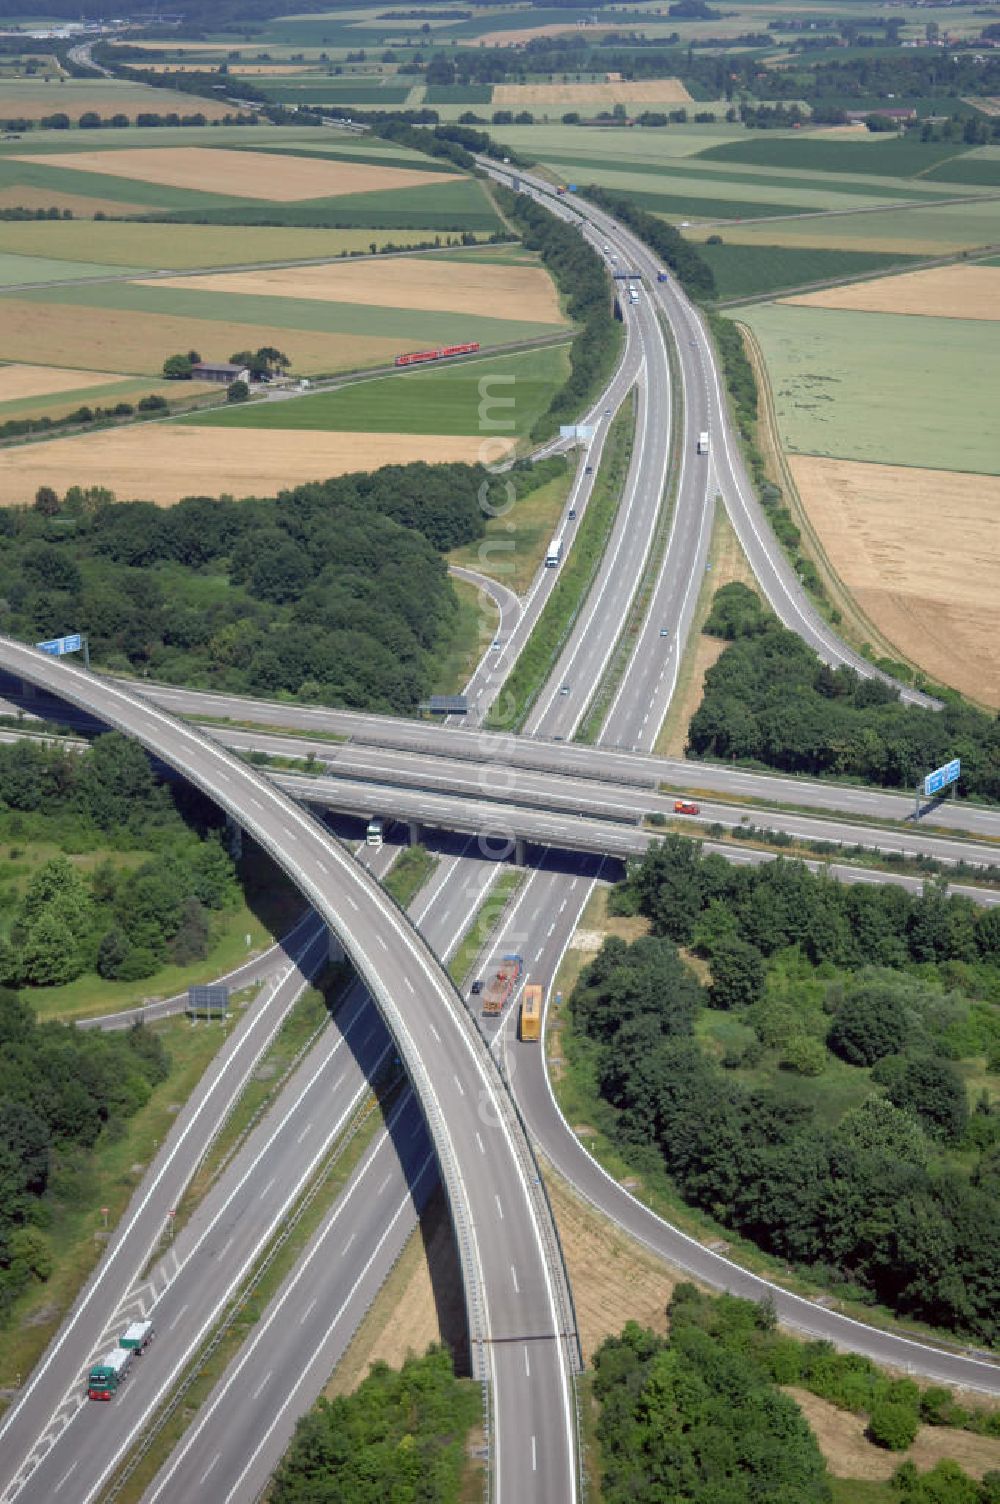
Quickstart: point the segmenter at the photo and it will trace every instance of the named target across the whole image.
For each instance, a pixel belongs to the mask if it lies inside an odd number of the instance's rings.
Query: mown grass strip
[[[635,425],[635,397],[632,393],[612,422],[591,498],[556,584],[502,691],[502,700],[506,708],[503,715],[494,710],[486,720],[489,727],[510,730],[520,729],[531,707],[553,669],[596,576],[613,527],[631,457]]]
[[[461,988],[472,972],[481,953],[491,938],[507,906],[524,881],[526,874],[523,869],[511,869],[502,873],[477,911],[470,926],[448,965],[448,971],[456,985]]]
[[[383,880],[383,885],[401,908],[407,908],[420,890],[430,878],[438,866],[438,860],[421,845],[405,848]]]

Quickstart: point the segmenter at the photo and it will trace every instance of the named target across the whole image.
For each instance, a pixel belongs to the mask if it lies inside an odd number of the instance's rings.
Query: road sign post
[[[191,1018],[203,1013],[207,1019],[218,1017],[224,1020],[228,1014],[229,992],[228,986],[221,984],[204,986],[191,986],[188,990],[187,1012]]]
[[[83,651],[85,666],[89,671],[89,644],[87,635],[76,633],[38,642],[34,645],[41,651],[51,656],[62,656],[72,653]]]

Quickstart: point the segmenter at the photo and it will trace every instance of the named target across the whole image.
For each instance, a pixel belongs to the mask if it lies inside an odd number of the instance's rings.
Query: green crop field
[[[313,103],[348,106],[354,104],[365,107],[378,106],[388,109],[402,104],[409,91],[409,85],[382,85],[361,80],[354,84],[317,76],[289,80],[282,78],[276,82],[264,76],[255,81],[267,96],[276,103],[299,104]]]
[[[957,143],[926,143],[906,138],[893,138],[884,142],[846,142],[787,136],[763,139],[744,136],[744,140],[710,147],[703,155],[710,160],[788,168],[825,173],[869,173],[892,177],[909,177],[961,156],[969,149]]]
[[[712,147],[735,141],[746,142],[747,132],[744,126],[723,123],[715,126],[702,125],[680,126],[662,130],[626,131],[596,127],[579,127],[550,124],[491,127],[491,134],[498,140],[544,162],[564,159],[565,154],[585,158],[614,167],[633,161],[666,162],[674,158],[689,158]]]
[[[369,252],[371,243],[403,246],[433,239],[433,231],[335,230],[271,228],[242,228],[236,241],[231,230],[221,226],[178,225],[82,220],[64,221],[0,221],[0,260],[9,259],[14,280],[4,283],[4,273],[0,270],[0,285],[17,285],[18,262],[32,263],[32,258],[47,258],[41,263],[34,259],[28,281],[106,274],[119,275],[141,267],[178,270],[260,262],[305,260],[339,256],[342,252]],[[81,271],[80,263],[99,263]]]
[[[503,227],[479,182],[468,177],[419,186],[341,195],[337,197],[288,203],[254,203],[245,199],[238,205],[205,211],[184,209],[158,218],[171,221],[222,224],[263,224],[292,226],[367,227],[386,229],[426,229],[437,231],[491,233]]]
[[[100,284],[74,284],[23,293],[23,301],[55,302],[60,304],[274,327],[336,335],[397,338],[401,349],[475,341],[485,345],[509,344],[553,334],[553,325],[477,314],[393,308],[365,304],[210,291],[199,287],[199,278],[193,278],[183,289],[123,281]],[[387,264],[384,275],[391,278],[391,264]]]
[[[869,272],[878,272],[894,267],[903,269],[913,258],[881,253],[758,245],[705,245],[698,252],[713,270],[720,299],[750,297],[828,280],[832,281]]]
[[[792,452],[866,461],[993,474],[997,472],[995,394],[1000,388],[1000,346],[993,323],[764,304],[741,309],[736,316],[752,328],[761,345],[770,378],[783,443]]]
[[[963,204],[903,205],[871,212],[818,215],[772,221],[767,224],[728,226],[724,232],[727,242],[899,253],[907,255],[944,255],[950,252],[1000,244],[1000,199],[983,198]],[[691,238],[704,238],[705,230]]]
[[[128,271],[140,272],[143,268],[104,265],[60,259],[48,259],[42,256],[10,254],[0,248],[0,287],[9,288],[52,281],[67,281],[105,276],[121,275]],[[2,231],[7,226],[0,222],[0,247],[3,243]]]
[[[498,435],[520,437],[528,432],[568,374],[568,349],[568,345],[547,347],[524,353],[470,361],[353,383],[341,389],[276,403],[257,403],[192,420],[209,426],[455,435],[475,435],[483,431],[486,444]],[[483,382],[495,404],[494,421],[512,421],[512,429],[482,428]],[[512,399],[512,408],[498,406]]]
[[[654,187],[650,177],[632,173],[628,166],[602,170],[591,175],[589,180],[614,190],[628,193],[629,197],[652,212],[662,212],[663,203],[690,205],[694,212],[702,203],[734,205],[738,216],[780,213],[791,214],[805,210],[823,211],[836,207],[846,209],[877,207],[896,196],[890,192],[866,190],[834,183],[797,187],[794,181],[780,180],[749,181],[746,177],[688,173],[675,175],[668,170],[657,172]],[[565,178],[579,182],[562,163],[550,164]]]

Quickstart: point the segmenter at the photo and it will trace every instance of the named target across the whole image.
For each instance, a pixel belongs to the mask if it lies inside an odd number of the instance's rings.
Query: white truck
[[[366,846],[379,850],[383,845],[384,829],[384,822],[378,818],[372,818],[368,823],[366,831]]]
[[[705,431],[699,432],[697,443],[697,453],[700,455],[707,455],[709,451],[709,434]]]

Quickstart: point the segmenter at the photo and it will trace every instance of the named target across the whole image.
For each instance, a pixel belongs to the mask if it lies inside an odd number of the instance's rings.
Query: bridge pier
[[[524,867],[526,859],[526,843],[523,837],[519,836],[515,838],[514,851],[514,862],[515,866]]]
[[[225,830],[225,844],[231,858],[235,861],[239,861],[243,854],[243,834],[242,827],[231,816],[227,815]]]
[[[420,822],[416,820],[410,820],[408,823],[408,843],[411,847],[419,845],[422,839],[422,828]]]
[[[342,963],[345,959],[345,950],[343,944],[333,930],[328,930],[329,941],[328,958],[330,963],[335,965]]]

